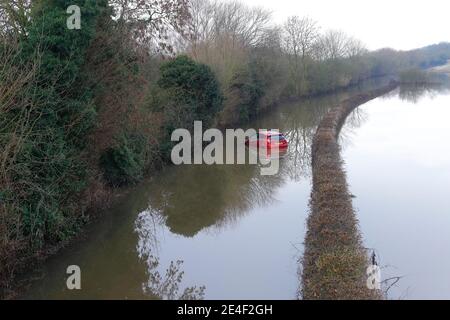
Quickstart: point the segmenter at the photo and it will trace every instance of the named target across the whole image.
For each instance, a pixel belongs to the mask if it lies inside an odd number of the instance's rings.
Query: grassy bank
[[[349,192],[338,142],[338,135],[348,115],[358,106],[395,89],[396,83],[392,83],[382,88],[353,96],[330,110],[321,122],[314,138],[312,149],[312,159],[313,185],[310,204],[310,213],[307,223],[307,232],[305,240],[305,251],[303,259],[302,282],[302,290],[301,294],[304,299],[380,299],[382,294],[366,287],[368,260],[367,253],[363,247],[350,192]]]

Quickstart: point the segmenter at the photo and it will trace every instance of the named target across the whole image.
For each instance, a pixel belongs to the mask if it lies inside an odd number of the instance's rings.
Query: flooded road
[[[291,147],[281,161],[279,173],[273,176],[262,176],[258,165],[185,165],[168,167],[149,180],[136,187],[132,192],[88,228],[86,239],[72,245],[50,259],[32,276],[38,279],[25,294],[24,298],[150,299],[155,298],[174,299],[187,297],[213,299],[296,299],[299,285],[298,262],[302,252],[310,189],[310,145],[317,126],[325,111],[349,94],[344,93],[300,102],[284,104],[247,126],[254,128],[278,128],[285,133]],[[82,290],[66,290],[66,268],[70,265],[80,265],[82,276]]]
[[[298,297],[299,282],[298,267],[302,254],[311,185],[310,148],[318,123],[329,108],[361,89],[355,88],[349,92],[282,105],[247,126],[254,128],[279,128],[290,142],[288,151],[281,161],[279,174],[272,176],[261,176],[257,165],[198,165],[170,166],[135,188],[94,223],[88,226],[83,240],[70,245],[26,277],[35,279],[22,297],[36,299],[170,299],[189,298],[222,299],[294,299]],[[382,263],[391,265],[382,270],[383,279],[399,275],[403,276],[397,287],[390,290],[390,297],[418,298],[450,297],[450,277],[445,271],[450,269],[450,259],[446,253],[450,243],[450,198],[445,195],[450,186],[450,158],[446,149],[450,136],[447,122],[450,117],[450,96],[437,91],[420,96],[415,92],[402,91],[369,102],[350,116],[341,138],[351,191],[356,195],[355,201],[365,245],[376,250]],[[69,291],[66,286],[66,270],[69,265],[80,265],[82,290]]]
[[[344,157],[351,191],[356,197],[354,203],[358,216],[365,246],[374,249],[378,257],[383,280],[391,279],[382,284],[385,289],[398,280],[396,284],[387,292],[390,299],[450,299],[450,231],[450,154],[449,150],[450,132],[450,90],[445,88],[424,89],[412,88],[402,88],[384,97],[370,102],[358,109],[351,117],[350,128],[345,128],[343,132]]]

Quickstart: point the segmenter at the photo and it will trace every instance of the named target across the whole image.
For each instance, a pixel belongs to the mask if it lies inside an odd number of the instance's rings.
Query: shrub
[[[213,71],[206,65],[198,63],[186,56],[180,56],[170,61],[163,63],[160,68],[160,77],[155,88],[151,92],[148,104],[151,111],[161,115],[162,121],[161,128],[162,136],[160,137],[159,150],[163,159],[168,160],[173,144],[170,139],[171,133],[178,128],[185,128],[192,131],[194,120],[203,121],[204,126],[208,126],[212,124],[218,112],[222,109],[223,103],[223,98],[219,84]]]
[[[218,82],[213,72],[208,66],[196,62],[186,56],[180,56],[175,59],[166,63],[161,66],[161,77],[158,84],[161,89],[168,90],[173,94],[173,98],[178,105],[185,105],[191,108],[195,120],[199,120],[203,121],[207,124],[211,123],[214,117],[222,108],[223,99]]]
[[[147,148],[148,144],[143,136],[138,134],[131,135],[124,135],[118,139],[116,146],[108,149],[101,157],[101,165],[104,171],[104,177],[110,185],[117,186],[121,186],[135,183],[142,179],[147,162],[148,155]]]
[[[14,123],[20,129],[22,122],[28,125],[19,140],[14,135],[14,128],[2,127],[10,141],[6,141],[1,145],[14,145],[14,141],[20,141],[20,146],[15,148],[16,153],[8,159],[9,169],[8,180],[13,182],[9,186],[15,196],[8,208],[14,208],[14,214],[20,222],[20,227],[13,237],[27,241],[30,249],[35,250],[40,248],[46,243],[54,243],[70,237],[78,227],[83,218],[84,207],[79,208],[78,195],[86,188],[87,173],[82,151],[86,143],[86,136],[94,124],[96,113],[95,107],[92,102],[92,91],[84,84],[82,68],[85,61],[85,53],[95,35],[97,19],[106,7],[106,1],[95,1],[43,0],[34,4],[27,30],[20,37],[18,53],[14,57],[14,65],[34,65],[32,87],[17,93],[16,101],[26,102],[14,105],[10,110],[2,110],[0,123]],[[77,4],[82,8],[83,26],[82,30],[67,30],[66,23],[67,16],[66,9],[70,4]],[[5,81],[0,86],[7,85]]]
[[[264,93],[263,83],[257,76],[253,71],[253,65],[249,65],[248,67],[237,72],[233,78],[230,88],[238,97],[239,103],[237,107],[237,111],[239,115],[239,121],[248,121],[256,116],[258,112],[258,105],[260,100]]]

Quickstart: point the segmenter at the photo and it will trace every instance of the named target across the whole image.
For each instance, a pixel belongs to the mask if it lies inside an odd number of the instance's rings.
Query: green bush
[[[109,148],[101,157],[101,166],[104,171],[104,177],[110,185],[117,186],[121,186],[138,182],[143,177],[146,165],[147,154],[147,146],[148,144],[143,136],[135,134],[135,135],[122,136],[115,147]]]
[[[239,103],[236,110],[239,114],[238,121],[248,121],[254,118],[265,108],[279,100],[285,87],[287,82],[283,78],[282,66],[276,64],[268,58],[264,52],[254,52],[249,62],[235,73],[230,84],[230,88],[234,95],[238,97]]]
[[[196,62],[188,57],[183,55],[162,64],[160,68],[160,77],[155,88],[151,93],[149,104],[152,111],[160,114],[163,120],[161,129],[162,135],[159,140],[159,151],[163,159],[168,161],[173,144],[170,138],[172,131],[178,128],[185,128],[192,131],[194,121],[202,121],[205,127],[211,125],[217,114],[223,108],[223,98],[219,84],[214,73],[208,66]]]
[[[252,65],[250,65],[246,68],[241,70],[234,75],[230,88],[236,93],[239,98],[240,102],[236,110],[239,112],[239,121],[248,121],[256,116],[258,112],[258,105],[260,100],[264,93],[263,83],[257,76],[253,71]]]
[[[194,119],[204,121],[206,125],[210,124],[216,114],[222,109],[223,97],[221,93],[219,84],[212,70],[207,66],[203,64],[197,63],[188,57],[183,55],[162,65],[160,69],[161,75],[158,84],[160,88],[171,92],[175,103],[179,105],[185,105],[192,108]]]
[[[21,222],[20,237],[27,239],[31,249],[41,248],[45,243],[53,243],[70,237],[82,222],[84,208],[80,207],[79,197],[87,185],[87,165],[83,155],[87,137],[96,120],[96,109],[93,103],[92,91],[85,83],[83,67],[87,50],[95,36],[97,20],[107,9],[107,1],[73,0],[43,0],[34,3],[32,12],[26,32],[21,35],[19,54],[15,57],[17,65],[36,64],[33,87],[19,94],[19,99],[30,102],[20,110],[13,110],[1,116],[6,124],[10,120],[19,123],[23,120],[18,115],[26,117],[32,125],[23,136],[21,148],[15,158],[12,167],[10,180],[15,182],[14,186],[16,197],[13,201]],[[68,5],[80,5],[83,22],[81,30],[68,30],[66,24]]]

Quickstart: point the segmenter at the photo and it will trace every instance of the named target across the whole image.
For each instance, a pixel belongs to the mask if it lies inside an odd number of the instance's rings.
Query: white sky
[[[386,47],[397,49],[406,50],[444,41],[450,42],[450,0],[240,0],[248,5],[265,7],[273,12],[274,22],[281,23],[287,17],[293,15],[308,16],[316,20],[323,29],[339,29],[362,40],[371,50]]]

